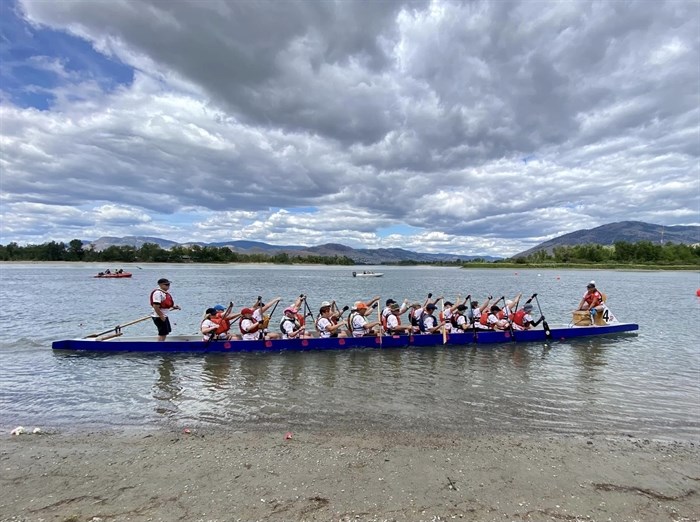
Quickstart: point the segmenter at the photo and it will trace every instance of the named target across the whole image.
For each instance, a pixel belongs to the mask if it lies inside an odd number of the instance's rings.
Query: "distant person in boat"
[[[152,318],[158,330],[158,341],[165,341],[167,336],[172,330],[170,322],[167,314],[169,310],[181,310],[180,306],[175,304],[172,296],[169,292],[171,283],[167,278],[162,278],[157,281],[158,287],[151,292],[149,301],[153,309]]]
[[[104,272],[104,274],[111,274],[111,273],[110,269],[106,269]]]
[[[307,337],[311,337],[305,333],[305,326],[300,324],[297,318],[298,309],[292,306],[291,306],[284,309],[283,313],[283,317],[280,323],[280,328],[282,335],[282,339],[293,339]]]
[[[543,315],[536,321],[533,320],[531,313],[533,309],[533,305],[527,302],[523,307],[523,308],[515,312],[512,317],[512,328],[518,330],[527,330],[537,326],[545,319]]]
[[[439,322],[434,313],[437,307],[434,303],[428,303],[420,317],[419,324],[419,329],[422,334],[433,334],[438,332],[444,324],[444,322]]]
[[[408,334],[412,332],[413,328],[411,324],[402,325],[401,322],[400,315],[403,313],[402,308],[399,304],[395,302],[389,305],[390,313],[386,320],[385,331],[387,335],[391,335]]]
[[[378,321],[368,322],[365,316],[373,309],[364,302],[358,300],[354,305],[348,318],[348,328],[352,333],[353,337],[371,336],[376,335],[374,329],[382,324]]]
[[[347,337],[347,334],[341,330],[345,325],[335,320],[331,304],[327,302],[323,302],[320,310],[320,314],[316,322],[316,328],[321,338],[340,337]]]
[[[578,311],[589,311],[591,318],[591,324],[595,324],[595,317],[596,313],[603,313],[605,307],[603,297],[596,287],[595,281],[590,281],[587,286],[587,290],[580,302],[578,306]]]

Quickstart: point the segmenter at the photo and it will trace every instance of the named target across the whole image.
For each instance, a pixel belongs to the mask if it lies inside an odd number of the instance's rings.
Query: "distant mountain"
[[[555,247],[589,244],[611,245],[618,241],[625,241],[631,243],[642,241],[649,241],[653,243],[680,243],[692,245],[700,243],[700,226],[666,226],[634,221],[625,221],[607,224],[591,229],[582,229],[544,242],[537,246],[518,254],[512,257],[524,257],[545,249],[550,254]]]
[[[300,257],[311,256],[347,256],[359,264],[370,264],[393,263],[410,261],[423,262],[448,262],[460,260],[465,261],[477,258],[493,261],[500,258],[489,256],[477,256],[421,253],[397,248],[385,249],[355,249],[346,245],[332,243],[311,247],[296,245],[271,245],[266,243],[253,241],[234,241],[207,243],[197,242],[179,243],[159,238],[136,236],[126,236],[121,238],[111,237],[102,237],[85,245],[98,251],[102,251],[111,246],[132,246],[139,248],[145,243],[154,243],[165,249],[170,249],[178,245],[187,247],[195,245],[204,246],[229,247],[232,251],[242,254],[264,254],[273,255],[283,253]]]
[[[139,248],[146,243],[153,243],[158,245],[164,249],[170,249],[179,244],[176,242],[159,238],[143,236],[135,236],[115,237],[105,236],[88,243],[95,251],[102,251],[111,246],[131,246]]]

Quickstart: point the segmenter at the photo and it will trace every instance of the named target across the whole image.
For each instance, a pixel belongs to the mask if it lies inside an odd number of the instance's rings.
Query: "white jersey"
[[[334,324],[327,318],[322,317],[318,319],[316,324],[321,338],[327,338],[331,337],[331,332],[328,328]]]

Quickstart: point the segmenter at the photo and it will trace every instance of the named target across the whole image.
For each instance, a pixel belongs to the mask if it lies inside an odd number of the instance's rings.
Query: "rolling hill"
[[[631,243],[643,241],[670,243],[682,243],[690,245],[700,243],[700,226],[665,226],[634,221],[625,221],[607,224],[591,229],[583,229],[554,238],[512,257],[525,257],[538,251],[545,250],[550,254],[555,247],[588,244],[613,245],[617,241],[625,241]]]

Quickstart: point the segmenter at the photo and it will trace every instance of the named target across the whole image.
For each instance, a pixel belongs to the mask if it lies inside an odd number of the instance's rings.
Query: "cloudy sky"
[[[512,255],[561,234],[627,219],[667,225],[700,223],[700,3],[693,1],[586,2],[568,1],[398,1],[60,0],[0,0],[0,242],[39,243],[51,240],[95,239],[101,236],[148,235],[182,242],[245,239],[271,243],[315,245],[334,241],[358,248],[401,247],[418,251],[481,255]]]

